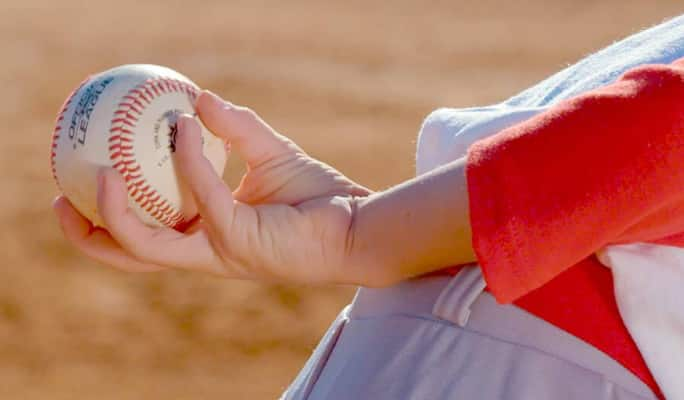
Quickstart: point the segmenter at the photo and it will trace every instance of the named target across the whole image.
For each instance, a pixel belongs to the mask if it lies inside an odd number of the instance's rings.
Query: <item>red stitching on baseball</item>
[[[137,95],[144,100],[148,104],[150,104],[151,100],[147,98],[145,93],[143,93],[141,89],[137,88],[133,88],[129,93],[130,94],[132,93]],[[149,92],[148,95],[150,95],[150,98],[154,98]],[[146,106],[142,105],[140,105],[144,108]]]
[[[116,118],[112,119],[111,123],[112,125],[116,123],[122,123],[131,127],[135,127],[135,122],[137,121],[132,120],[127,116]]]
[[[56,117],[55,126],[51,140],[51,156],[50,154],[51,172],[54,180],[59,190],[62,191],[62,189],[57,176],[56,165],[56,157],[57,155],[56,150],[58,146],[57,141],[60,137],[60,133],[62,129],[61,123],[64,119],[64,116],[76,93],[90,80],[90,75],[80,83],[67,97]]]
[[[127,95],[122,98],[134,102],[132,103],[136,105],[141,108],[139,109],[141,110],[145,108],[145,105],[137,98],[130,95]]]
[[[159,90],[160,89],[157,89],[155,85],[151,84],[148,83],[146,87],[148,90],[150,89],[154,92],[155,96],[160,96],[161,94]]]
[[[151,92],[147,86],[142,86],[141,89],[148,97],[152,99],[158,97],[153,93]]]
[[[186,94],[194,104],[198,89],[189,83],[175,79],[167,78],[151,78],[129,91],[118,105],[111,123],[109,142],[110,159],[113,163],[113,167],[119,171],[126,181],[129,194],[140,207],[161,223],[170,227],[176,227],[185,220],[182,213],[170,204],[167,199],[162,198],[161,194],[151,186],[142,173],[141,166],[136,162],[132,144],[135,126],[138,118],[132,114],[142,115],[143,111],[156,98],[164,94],[174,92]]]
[[[128,107],[128,111],[132,111],[139,115],[141,115],[142,114],[140,109],[137,108],[134,102],[129,102],[131,103],[125,102],[121,102],[118,106],[119,108]],[[125,112],[127,111],[121,110],[121,112]]]
[[[138,122],[138,118],[132,115],[130,112],[132,109],[132,107],[130,108],[126,110],[119,110],[115,111],[114,115],[118,115],[121,116],[126,119],[134,122]],[[129,106],[130,107],[130,104],[122,103],[118,105],[120,106],[119,107],[125,106]]]

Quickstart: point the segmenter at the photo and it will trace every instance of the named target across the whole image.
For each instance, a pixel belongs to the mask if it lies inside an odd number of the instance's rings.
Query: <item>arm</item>
[[[214,133],[231,143],[231,148],[247,161],[248,171],[235,191],[231,192],[202,155],[198,123],[188,116],[179,117],[176,154],[181,178],[186,181],[195,198],[201,217],[185,232],[145,226],[128,210],[125,182],[113,169],[101,171],[98,186],[98,210],[105,223],[105,227],[95,227],[77,213],[65,198],[59,196],[54,205],[66,237],[86,254],[104,263],[130,271],[145,271],[175,268],[206,271],[232,278],[303,283],[351,283],[370,286],[383,286],[448,265],[474,260],[469,234],[467,194],[465,187],[465,159],[381,193],[372,194],[369,190],[353,182],[334,169],[310,157],[291,141],[275,131],[250,110],[223,101],[206,91],[198,99],[196,108],[205,125]]]
[[[226,277],[311,283],[353,283],[378,287],[455,264],[472,263],[476,253],[489,287],[500,301],[510,301],[534,289],[607,244],[636,239],[651,240],[682,231],[684,207],[678,196],[684,186],[684,114],[684,70],[674,65],[635,69],[613,85],[566,102],[538,116],[473,145],[465,158],[376,195],[307,155],[292,142],[273,130],[251,111],[225,103],[204,92],[197,105],[201,119],[216,134],[227,140],[248,163],[248,173],[233,194],[208,166],[199,149],[198,125],[188,117],[179,128],[179,171],[196,196],[202,218],[186,233],[144,227],[128,210],[124,183],[112,170],[103,172],[97,201],[107,229],[93,227],[72,209],[66,199],[60,197],[54,205],[67,238],[88,255],[108,264],[134,271],[180,268],[209,271]],[[580,167],[587,162],[592,165],[590,171]]]
[[[384,285],[444,268],[446,266],[470,263],[476,260],[471,243],[468,200],[465,175],[466,158],[464,157],[456,161],[382,192],[375,193],[358,201],[353,222],[349,254],[350,264],[361,271],[369,271],[380,269],[379,284]]]

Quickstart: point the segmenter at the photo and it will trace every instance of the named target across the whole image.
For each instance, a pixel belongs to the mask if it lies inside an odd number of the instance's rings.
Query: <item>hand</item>
[[[168,228],[154,228],[144,225],[128,207],[126,188],[122,177],[113,169],[103,169],[98,176],[98,209],[106,226],[95,227],[75,210],[65,197],[58,197],[53,205],[65,235],[73,244],[87,255],[106,264],[130,271],[150,271],[174,268],[212,272],[226,277],[304,283],[363,283],[366,278],[350,273],[346,267],[353,238],[352,227],[356,198],[370,195],[369,190],[353,182],[331,167],[312,158],[290,140],[279,134],[249,109],[233,105],[208,92],[203,92],[197,100],[196,109],[206,127],[224,140],[247,162],[248,171],[233,194],[201,153],[200,126],[191,116],[181,116],[178,122],[177,151],[179,174],[188,184],[198,205],[199,217],[184,233]]]

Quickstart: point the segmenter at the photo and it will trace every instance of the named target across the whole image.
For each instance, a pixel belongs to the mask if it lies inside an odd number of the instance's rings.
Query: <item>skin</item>
[[[207,128],[230,145],[247,163],[248,169],[237,189],[231,191],[201,152],[200,126],[189,114],[179,117],[177,140],[178,172],[188,184],[199,208],[199,217],[183,232],[167,228],[154,228],[144,225],[129,208],[124,179],[113,169],[102,169],[98,176],[98,209],[104,221],[105,227],[96,227],[76,211],[65,196],[56,197],[53,206],[66,238],[86,255],[105,264],[128,271],[142,272],[175,269],[205,271],[229,278],[307,284],[350,284],[374,287],[386,286],[451,265],[469,263],[476,260],[471,244],[465,166],[465,158],[381,192],[374,193],[327,165],[309,156],[286,136],[279,134],[250,109],[230,104],[209,91],[203,91],[196,102],[196,111]]]

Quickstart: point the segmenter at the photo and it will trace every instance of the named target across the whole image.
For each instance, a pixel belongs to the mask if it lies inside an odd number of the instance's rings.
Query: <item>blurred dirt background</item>
[[[308,151],[370,187],[381,190],[413,175],[415,137],[423,117],[434,107],[479,105],[501,100],[612,41],[684,11],[681,0],[661,1],[543,1],[274,1],[119,1],[115,2],[0,0],[0,120],[4,126],[0,170],[0,399],[276,399],[297,372],[336,313],[352,298],[353,287],[296,287],[226,281],[210,277],[180,273],[129,275],[106,268],[82,257],[63,240],[49,205],[56,191],[49,172],[48,147],[55,114],[68,92],[88,74],[124,63],[157,63],[177,69],[202,86],[255,109],[271,124],[300,143]],[[232,160],[225,180],[236,183],[243,168],[238,160]]]

